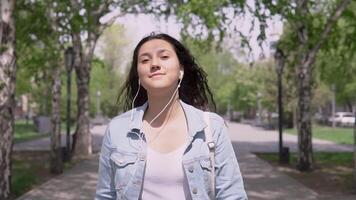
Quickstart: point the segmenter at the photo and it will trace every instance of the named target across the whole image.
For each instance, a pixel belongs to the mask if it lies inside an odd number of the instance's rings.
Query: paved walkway
[[[95,153],[91,159],[82,162],[76,165],[71,169],[60,175],[48,181],[36,188],[28,192],[16,200],[86,200],[90,200],[94,199],[96,184],[98,176],[97,174],[98,168],[98,153]],[[50,142],[49,138],[40,138],[42,139],[15,144],[14,147],[15,151],[30,150],[50,150]],[[105,126],[96,126],[91,129],[91,131],[93,138],[93,152],[99,152],[100,150],[102,137],[103,137],[106,128],[106,124]],[[65,144],[63,136],[62,138],[62,144]]]
[[[321,197],[315,192],[286,175],[279,172],[266,162],[256,157],[252,152],[277,152],[278,148],[278,135],[276,131],[267,131],[242,124],[230,123],[229,128],[232,142],[238,158],[243,176],[247,193],[250,200],[287,200],[291,199],[296,200],[301,200],[328,199],[327,197]],[[63,200],[86,199],[94,199],[95,187],[97,178],[98,156],[96,153],[92,159],[82,162],[58,177],[52,179],[22,196],[18,200],[40,200],[59,199]],[[333,143],[321,140],[313,140],[314,151],[353,151],[352,147],[344,145],[337,145]],[[105,126],[99,126],[92,129],[93,135],[96,141],[94,142],[97,150],[100,145],[101,138],[105,130]],[[296,151],[297,143],[297,137],[295,136],[284,134],[285,146],[290,147],[291,151]],[[347,200],[356,199],[356,196],[344,196],[336,197],[334,196],[329,199],[339,199]],[[30,144],[23,145],[22,146],[25,150]],[[19,151],[22,148],[17,147]],[[42,141],[41,144],[46,143]]]
[[[230,123],[229,128],[231,135],[231,140],[238,143],[238,151],[249,152],[278,152],[278,137],[279,139],[278,131],[269,130],[265,130],[261,128],[253,127],[244,124]],[[352,145],[339,145],[332,142],[318,139],[313,139],[313,151],[318,152],[353,152],[353,149]],[[289,147],[291,152],[297,152],[297,148],[298,144],[297,136],[289,134],[283,134],[283,146]]]
[[[30,191],[21,197],[16,200],[89,200],[93,200],[94,198],[95,189],[98,176],[97,177],[98,161],[98,154],[95,154],[92,159],[84,161],[78,164],[71,169],[67,171],[63,174],[51,179],[38,187]]]
[[[285,174],[278,171],[269,164],[255,156],[252,152],[278,152],[278,131],[267,131],[260,128],[253,127],[243,124],[229,123],[230,136],[239,161],[242,174],[244,178],[246,191],[250,200],[265,200],[269,199],[278,200],[287,200],[291,199],[296,200],[304,200],[325,199],[328,197],[321,197],[315,192]],[[328,141],[313,139],[313,145],[314,151],[353,151],[352,145],[338,145]],[[289,134],[283,134],[284,146],[288,146],[291,152],[297,152],[297,137]],[[342,200],[355,199],[356,196],[350,197],[343,196]]]
[[[48,137],[43,137],[45,138],[40,138],[35,140],[27,141],[14,144],[13,150],[16,151],[35,151],[50,150],[50,138]],[[102,138],[106,128],[106,125],[102,126],[95,126],[91,128],[92,138],[92,148],[94,153],[96,153],[100,151]],[[66,135],[62,133],[61,138],[61,143],[63,147],[66,145]]]

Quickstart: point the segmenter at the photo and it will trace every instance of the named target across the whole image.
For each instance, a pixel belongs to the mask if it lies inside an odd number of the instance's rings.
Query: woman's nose
[[[160,69],[160,65],[158,59],[153,59],[152,62],[151,66],[151,70],[155,71]]]
[[[152,71],[156,71],[160,69],[160,66],[158,65],[152,65],[151,68]]]

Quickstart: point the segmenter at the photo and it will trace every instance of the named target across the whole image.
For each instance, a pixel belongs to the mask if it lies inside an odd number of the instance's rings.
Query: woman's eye
[[[140,61],[142,62],[140,63],[146,63],[150,60],[148,59],[144,59]]]
[[[161,56],[162,59],[168,59],[170,57],[168,56]]]

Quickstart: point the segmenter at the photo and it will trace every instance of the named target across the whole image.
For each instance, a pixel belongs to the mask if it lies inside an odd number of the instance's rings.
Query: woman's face
[[[179,78],[181,67],[176,53],[172,45],[164,40],[158,39],[154,39],[149,41],[148,41],[141,46],[138,53],[138,58],[137,69],[141,84],[146,89],[148,93],[156,91],[165,91],[161,89],[171,89],[177,87],[177,82]]]

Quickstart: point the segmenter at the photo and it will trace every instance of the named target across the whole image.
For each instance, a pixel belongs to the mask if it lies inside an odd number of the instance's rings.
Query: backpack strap
[[[215,144],[213,140],[210,125],[210,121],[209,114],[208,112],[204,112],[204,120],[207,125],[205,129],[204,129],[206,140],[207,145],[209,149],[210,159],[212,168],[211,173],[211,190],[210,199],[215,199]]]

